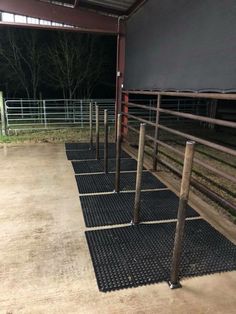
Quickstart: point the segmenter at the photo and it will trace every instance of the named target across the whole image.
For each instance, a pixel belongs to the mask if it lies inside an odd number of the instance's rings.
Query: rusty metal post
[[[90,103],[90,107],[88,108],[90,108],[89,113],[90,111],[89,117],[90,115],[90,148],[92,151],[93,145],[93,105],[94,104]]]
[[[104,171],[107,175],[108,171],[108,110],[104,110]]]
[[[136,189],[134,206],[133,219],[132,223],[134,224],[138,224],[140,221],[140,202],[141,192],[142,176],[143,166],[144,154],[145,142],[146,124],[142,123],[140,126],[139,146],[138,155],[137,173],[136,176]]]
[[[189,141],[186,144],[184,163],[182,178],[180,195],[179,202],[177,222],[176,229],[174,245],[172,263],[171,273],[169,285],[171,289],[181,288],[181,285],[179,279],[180,267],[180,263],[183,243],[184,231],[186,214],[186,210],[188,201],[190,186],[192,168],[194,155],[194,150],[195,142]]]
[[[96,105],[96,158],[98,161],[99,157],[99,107],[100,106]]]
[[[159,136],[159,127],[158,127],[160,119],[160,110],[159,112],[161,101],[161,96],[162,95],[158,94],[157,103],[156,119],[155,128],[155,133],[154,137],[155,141],[154,140],[153,157],[153,171],[156,171],[157,165],[157,159],[158,147],[157,140]]]
[[[121,147],[121,135],[122,119],[122,115],[120,114],[118,114],[117,123],[117,128],[116,135],[117,133],[116,140],[116,166],[115,183],[115,192],[120,192],[120,165]]]

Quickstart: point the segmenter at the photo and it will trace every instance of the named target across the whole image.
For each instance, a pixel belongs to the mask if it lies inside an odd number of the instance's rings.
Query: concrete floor
[[[0,313],[44,313],[138,313],[195,313],[235,313],[236,305],[235,293],[236,289],[236,272],[219,274],[190,279],[182,281],[183,289],[171,291],[165,283],[118,291],[104,294],[98,291],[95,277],[84,234],[85,229],[76,185],[71,164],[66,158],[64,145],[42,144],[22,145],[0,149],[1,170],[0,211]]]

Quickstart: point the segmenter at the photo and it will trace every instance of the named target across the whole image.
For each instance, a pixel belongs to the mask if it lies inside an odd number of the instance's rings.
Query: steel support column
[[[125,61],[125,40],[126,42],[125,33],[125,21],[119,17],[118,21],[118,25],[117,46],[117,55],[116,76],[116,91],[115,112],[115,128],[117,131],[117,119],[118,115],[121,111],[122,93],[122,86],[124,82]]]
[[[122,117],[122,134],[126,135],[127,138],[128,130],[128,115],[129,109],[128,105],[129,101],[129,96],[128,94],[124,94],[124,104],[125,102],[123,109],[124,115]]]

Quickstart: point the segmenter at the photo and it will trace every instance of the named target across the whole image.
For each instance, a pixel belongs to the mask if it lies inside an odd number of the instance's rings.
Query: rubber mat
[[[166,223],[164,224],[158,224],[142,225],[92,231],[87,231],[86,236],[95,272],[99,290],[103,292],[161,282],[170,280],[170,269],[176,223]],[[236,270],[236,246],[230,242],[203,220],[186,221],[184,245],[181,266],[181,278]]]
[[[76,176],[76,178],[78,189],[81,194],[88,193],[113,192],[115,188],[114,182],[115,182],[115,173],[110,173],[108,174],[102,174],[84,175],[80,175]],[[150,189],[165,188],[166,186],[154,176],[148,172],[143,172],[142,179],[142,189]],[[120,180],[120,190],[124,191],[135,190],[136,178],[136,172],[131,173],[121,173]]]
[[[65,143],[65,146],[66,150],[90,150],[90,143]],[[109,143],[109,148],[115,149],[115,143]],[[104,143],[100,143],[99,147],[101,148],[99,149],[103,149],[104,147]],[[92,148],[94,151],[96,147],[95,143],[94,142]]]
[[[81,150],[79,151],[67,150],[66,153],[68,160],[86,160],[91,159],[89,160],[96,159],[96,151],[94,150]],[[108,150],[108,158],[114,158],[116,157],[116,153],[115,149],[112,149],[112,148]],[[131,158],[126,152],[122,151],[121,154],[121,158]],[[100,159],[103,159],[104,157],[104,151],[102,150],[100,150],[99,155]]]
[[[111,194],[88,196],[82,196],[80,197],[85,223],[87,227],[95,227],[100,226],[122,224],[131,222],[134,205],[135,193],[115,193]],[[168,190],[161,191],[143,192],[141,194],[141,205],[140,218],[142,222],[175,219],[177,218],[177,212],[179,199],[174,193]],[[198,216],[198,213],[188,206],[187,211],[187,217],[191,217]]]
[[[89,173],[104,172],[104,161],[98,160],[89,160],[87,161],[72,161],[72,165],[75,173],[78,174]],[[137,161],[131,158],[129,159],[121,159],[121,171],[135,171],[137,168]],[[114,159],[109,159],[108,162],[108,171],[110,172],[114,172],[116,168],[116,160]]]

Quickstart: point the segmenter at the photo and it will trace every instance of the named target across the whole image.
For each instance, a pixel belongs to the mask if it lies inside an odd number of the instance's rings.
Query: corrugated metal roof
[[[117,0],[81,0],[81,6],[83,3],[83,6],[94,7],[94,9],[99,8],[99,9],[112,10],[119,12],[125,13],[135,4],[136,0],[121,0],[123,1]]]
[[[64,5],[73,7],[77,6],[78,7],[82,7],[105,13],[109,13],[119,15],[125,14],[139,1],[135,0],[76,0],[41,0],[39,1],[49,2],[53,4]]]

